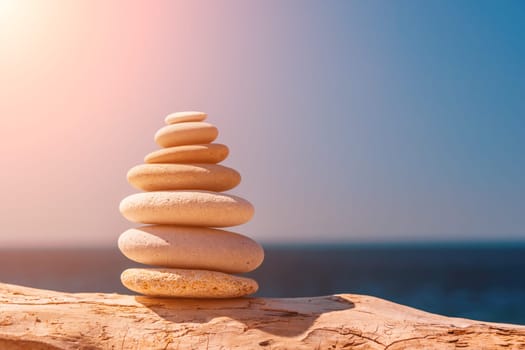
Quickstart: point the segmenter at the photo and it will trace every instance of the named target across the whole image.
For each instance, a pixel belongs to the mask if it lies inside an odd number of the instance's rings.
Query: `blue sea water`
[[[257,296],[278,297],[292,297],[347,293],[371,295],[439,314],[497,322],[525,324],[525,244],[471,244],[407,245],[349,245],[265,246],[266,258],[262,266],[248,275],[256,279],[261,287]],[[111,292],[130,293],[120,284],[119,275],[123,269],[139,265],[128,260],[115,249],[97,249],[5,250],[0,251],[0,282],[74,292]]]
[[[260,294],[276,296],[300,296],[339,293],[352,293],[372,295],[428,311],[445,315],[470,318],[488,321],[525,324],[525,244],[477,245],[442,245],[392,245],[301,247],[274,247],[267,249],[266,263],[253,275],[261,285]]]

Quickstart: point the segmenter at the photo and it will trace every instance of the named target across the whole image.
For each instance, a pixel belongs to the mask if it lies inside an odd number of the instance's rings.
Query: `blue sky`
[[[525,232],[525,12],[523,1],[230,1],[212,2],[158,2],[154,7],[130,2],[124,11],[118,3],[92,2],[65,3],[12,2],[11,15],[2,17],[6,29],[0,62],[2,105],[1,135],[5,169],[0,188],[6,199],[0,206],[5,228],[0,243],[9,245],[32,244],[114,245],[119,234],[131,225],[117,213],[118,202],[134,190],[125,182],[125,173],[155,147],[153,136],[167,113],[180,110],[204,110],[221,132],[218,141],[228,144],[232,153],[224,163],[239,170],[244,180],[233,192],[250,200],[257,210],[253,221],[234,230],[264,242],[353,242],[471,240],[524,240]]]

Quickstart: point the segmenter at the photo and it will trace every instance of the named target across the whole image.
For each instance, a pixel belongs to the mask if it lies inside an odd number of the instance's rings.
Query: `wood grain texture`
[[[489,323],[436,315],[369,296],[347,294],[321,297],[280,299],[250,298],[227,300],[188,300],[158,299],[126,295],[93,293],[75,294],[35,289],[0,283],[0,350],[15,349],[49,350],[66,349],[273,349],[389,349],[525,349],[525,326]]]

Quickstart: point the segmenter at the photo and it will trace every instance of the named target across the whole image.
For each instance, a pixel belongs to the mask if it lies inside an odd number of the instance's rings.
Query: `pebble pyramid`
[[[247,222],[253,217],[254,207],[247,201],[239,197],[221,192],[232,189],[240,183],[241,177],[237,170],[217,164],[226,159],[229,153],[228,146],[212,142],[218,137],[218,129],[205,121],[207,114],[200,112],[179,112],[168,115],[165,120],[166,125],[155,134],[155,141],[162,148],[147,155],[144,164],[133,167],[127,174],[128,183],[143,192],[128,196],[120,204],[120,211],[127,220],[146,225],[127,230],[119,237],[118,244],[120,251],[129,259],[153,267],[126,269],[121,276],[121,281],[128,289],[144,295],[158,297],[202,298],[230,298],[246,296],[258,290],[257,282],[251,279],[234,275],[255,270],[264,260],[264,251],[258,243],[243,235],[218,228],[239,225]]]

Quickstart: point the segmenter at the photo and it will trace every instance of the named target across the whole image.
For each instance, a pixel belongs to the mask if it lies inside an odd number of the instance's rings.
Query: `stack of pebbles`
[[[247,201],[237,196],[221,193],[236,187],[242,179],[236,170],[217,164],[228,157],[228,146],[212,142],[218,137],[218,129],[205,121],[207,114],[200,112],[178,112],[165,117],[166,125],[155,134],[155,142],[163,148],[146,155],[144,164],[136,166],[128,172],[128,183],[144,192],[130,195],[121,202],[120,211],[128,220],[148,225],[127,230],[120,237],[118,242],[119,248],[126,257],[140,263],[155,266],[151,268],[133,268],[125,270],[121,276],[122,283],[131,290],[148,296],[198,298],[231,298],[244,296],[254,293],[259,288],[255,280],[232,275],[252,271],[262,263],[264,256],[263,248],[250,238],[236,233],[216,228],[240,225],[249,221],[253,217],[254,207]]]

